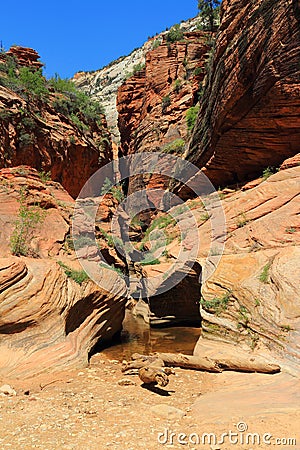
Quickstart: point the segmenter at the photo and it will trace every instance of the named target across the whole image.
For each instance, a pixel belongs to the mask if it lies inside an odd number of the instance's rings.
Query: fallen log
[[[164,366],[164,362],[160,358],[154,357],[148,357],[148,359],[142,358],[138,358],[128,362],[129,361],[123,361],[122,366],[122,372],[127,372],[136,369],[140,369],[147,366],[155,364],[154,365],[157,367],[162,367]]]
[[[194,356],[179,354],[159,353],[155,353],[155,354],[148,356],[136,354],[132,355],[133,361],[130,362],[130,367],[133,368],[135,364],[139,365],[144,362],[146,366],[153,363],[153,357],[155,357],[159,360],[163,361],[163,365],[174,367],[179,367],[189,369],[200,370],[217,373],[222,372],[222,369],[218,367],[217,363],[213,360],[207,357],[201,357],[201,358]]]
[[[134,368],[134,364],[138,364],[149,361],[147,365],[153,364],[153,357],[163,361],[165,366],[178,367],[188,369],[198,370],[218,373],[226,370],[230,371],[253,372],[271,374],[278,373],[281,369],[279,365],[273,364],[266,361],[262,357],[251,356],[247,357],[234,356],[231,358],[216,358],[216,359],[191,355],[164,353],[154,353],[149,356],[134,354],[133,359],[130,363],[132,368]]]

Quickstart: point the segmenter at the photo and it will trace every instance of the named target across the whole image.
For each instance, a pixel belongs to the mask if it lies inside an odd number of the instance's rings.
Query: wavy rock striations
[[[245,0],[224,0],[222,4],[221,23],[215,46],[215,53],[211,66],[210,76],[206,87],[201,109],[189,148],[186,154],[187,158],[201,167],[205,167],[208,176],[216,186],[229,184],[249,179],[262,173],[263,168],[270,166],[278,167],[283,160],[299,152],[300,131],[300,72],[299,68],[300,46],[299,2],[291,0],[281,0],[277,1],[263,0],[249,2]]]
[[[72,275],[81,270],[74,253],[70,236],[70,221],[74,201],[60,185],[52,181],[42,182],[37,171],[25,166],[11,169],[0,169],[0,250],[1,254],[0,263],[0,376],[20,377],[29,377],[40,373],[87,366],[89,353],[98,342],[102,343],[110,339],[121,330],[124,316],[127,293],[126,285],[114,271],[102,268],[102,288],[86,278],[78,283]],[[12,247],[11,238],[16,228],[16,222],[21,220],[20,205],[26,211],[40,210],[44,215],[34,228],[24,225],[19,235],[25,237],[25,256],[11,256]],[[61,261],[71,270],[67,271],[57,261]]]

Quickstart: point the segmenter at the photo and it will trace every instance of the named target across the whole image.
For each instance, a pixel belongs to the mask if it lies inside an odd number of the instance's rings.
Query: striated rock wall
[[[102,343],[110,339],[121,330],[124,316],[127,291],[125,283],[114,271],[102,268],[102,288],[86,278],[79,285],[57,262],[61,261],[73,271],[81,271],[73,249],[70,231],[74,201],[70,196],[59,184],[52,181],[45,182],[41,180],[36,170],[26,166],[0,170],[0,338],[0,376],[21,377],[29,377],[40,373],[87,366],[89,353],[98,342]],[[25,256],[11,256],[10,239],[16,228],[16,223],[21,220],[19,209],[22,194],[24,207],[39,209],[43,214],[43,219],[38,222],[34,228],[23,225],[20,236],[25,238],[27,248]]]
[[[51,92],[44,98],[38,98],[33,95],[22,95],[21,90],[15,92],[8,88],[0,85],[0,168],[16,166],[25,164],[45,172],[50,172],[51,178],[61,183],[73,197],[77,196],[85,182],[93,173],[112,159],[112,149],[111,138],[107,128],[105,116],[101,115],[98,120],[91,121],[88,125],[83,122],[80,126],[69,117],[59,112],[53,105],[61,100],[62,94],[56,95]],[[13,47],[6,55],[17,58],[19,66],[26,65],[35,69],[40,68],[41,63],[36,60],[40,57],[34,50],[18,47]],[[0,75],[5,77],[0,66]],[[5,55],[1,58],[5,61]]]
[[[161,45],[147,53],[145,68],[124,82],[118,91],[117,104],[119,116],[118,121],[121,138],[119,154],[126,155],[144,152],[160,151],[167,154],[174,154],[181,156],[184,152],[190,133],[188,129],[186,115],[189,108],[195,107],[205,74],[207,58],[212,40],[211,33],[199,31],[185,33],[183,39],[175,42],[168,42],[164,39]],[[168,186],[170,180],[156,174],[150,174],[144,177],[131,178],[129,184],[129,194],[141,188],[163,188]]]
[[[298,286],[300,274],[300,225],[299,221],[300,201],[299,185],[300,181],[300,167],[296,166],[282,170],[262,182],[251,183],[240,191],[224,195],[222,202],[227,222],[227,231],[225,251],[213,275],[202,287],[203,302],[201,311],[203,328],[207,337],[247,345],[254,350],[270,352],[275,350],[281,354],[288,366],[297,369],[300,357],[298,344],[300,329],[299,313],[300,309],[300,298],[298,294]],[[203,243],[210,233],[209,224],[204,224],[200,229]],[[216,262],[217,257],[212,254],[208,259],[212,265]],[[203,265],[205,251],[198,256]]]
[[[215,225],[214,210],[206,211],[200,198],[186,201],[186,204],[194,214],[198,229],[200,246],[197,259],[204,275],[208,268],[215,267],[215,271],[207,280],[202,276],[201,296],[198,292],[198,298],[202,323],[202,335],[198,350],[200,355],[202,347],[201,343],[210,347],[210,340],[217,341],[220,348],[224,342],[238,347],[254,353],[281,359],[284,366],[295,372],[299,370],[300,298],[298,292],[298,287],[300,276],[300,224],[299,220],[300,204],[300,165],[289,167],[288,161],[282,167],[288,167],[272,175],[266,181],[262,178],[252,181],[239,190],[226,189],[218,192],[226,220],[225,248],[223,253],[212,239]],[[181,296],[181,315],[189,311],[189,302],[197,298],[197,290],[200,286],[198,277],[185,278],[186,284],[176,286],[177,295],[162,297],[163,302],[159,309],[164,311],[164,316],[172,315]],[[181,240],[176,238],[176,230],[172,224],[164,229],[165,236],[172,235],[173,239],[164,249],[163,256],[158,256],[162,264],[144,267],[148,274],[158,273],[165,274],[169,273],[176,262],[182,245]],[[158,309],[156,302],[159,298],[150,298],[150,319]],[[157,253],[162,255],[162,249],[154,235],[151,244]],[[209,196],[205,202],[211,202]]]
[[[197,31],[186,33],[181,41],[170,43],[165,41],[157,48],[147,53],[145,70],[130,78],[118,90],[117,105],[119,113],[119,127],[121,135],[121,150],[123,154],[130,154],[136,152],[159,150],[163,150],[165,145],[179,138],[186,139],[188,133],[186,121],[186,113],[189,108],[197,103],[199,86],[205,76],[205,64],[211,38],[209,34]]]
[[[188,132],[186,121],[186,113],[189,108],[197,103],[198,97],[199,85],[203,80],[205,72],[205,64],[209,48],[210,34],[199,31],[184,33],[184,39],[171,43],[164,40],[160,46],[147,53],[145,69],[127,80],[118,90],[117,105],[119,116],[118,120],[121,137],[121,154],[128,154],[158,150],[164,150],[166,145],[178,139],[186,139]],[[183,152],[184,146],[177,153]]]
[[[265,0],[252,1],[240,0],[224,0],[222,4],[221,23],[216,42],[214,55],[211,66],[211,75],[205,90],[202,106],[186,157],[200,167],[205,166],[207,174],[216,186],[233,183],[252,178],[261,173],[264,167],[271,166],[278,167],[284,159],[292,156],[299,151],[300,133],[300,72],[299,68],[300,48],[299,2],[292,0],[279,0],[275,1]]]
[[[158,43],[162,41],[167,32],[165,31],[148,40],[141,47],[134,50],[127,56],[123,56],[101,69],[94,72],[79,72],[73,76],[73,80],[77,86],[85,92],[91,95],[93,99],[98,100],[102,103],[105,109],[106,118],[111,133],[112,133],[114,142],[118,144],[120,140],[120,135],[118,127],[118,115],[116,102],[118,89],[133,71],[137,65],[144,66],[146,54]],[[199,20],[198,18],[193,18],[180,24],[182,31],[196,31]]]

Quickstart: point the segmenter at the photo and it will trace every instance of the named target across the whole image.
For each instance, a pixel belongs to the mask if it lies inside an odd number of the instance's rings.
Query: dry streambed
[[[226,442],[219,444],[221,434],[230,431],[235,432],[239,423],[247,424],[249,433],[256,433],[260,436],[267,432],[278,438],[296,438],[300,416],[297,407],[299,401],[297,385],[298,380],[283,373],[272,375],[226,372],[218,374],[176,368],[168,386],[160,391],[153,391],[142,387],[138,376],[124,376],[121,371],[121,361],[109,360],[104,354],[93,356],[89,368],[74,372],[59,373],[28,380],[9,380],[9,384],[16,392],[15,396],[0,396],[0,448],[25,449],[37,448],[42,449],[112,449],[133,450],[137,449],[184,448],[195,449],[264,448],[256,445],[236,445]],[[200,442],[206,432],[213,435],[205,437],[205,443],[197,444],[197,436]],[[297,448],[297,445],[286,446],[283,448]],[[1,379],[1,385],[8,381]],[[179,442],[182,438],[186,445]]]

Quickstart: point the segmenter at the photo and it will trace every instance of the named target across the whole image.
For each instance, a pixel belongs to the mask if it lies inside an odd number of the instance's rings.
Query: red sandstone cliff
[[[199,87],[199,83],[203,80],[205,71],[204,67],[209,47],[210,35],[201,31],[185,33],[182,40],[173,43],[167,42],[165,38],[162,44],[147,53],[145,68],[127,80],[118,90],[117,105],[119,116],[119,128],[121,136],[121,154],[147,151],[164,150],[164,146],[179,138],[186,139],[188,132],[186,122],[186,113],[189,108],[197,103]],[[184,151],[182,146],[177,153]]]
[[[206,166],[207,174],[216,186],[248,179],[261,172],[267,166],[279,166],[283,160],[299,152],[300,132],[300,73],[299,69],[300,49],[299,2],[292,0],[284,0],[270,1],[224,0],[222,4],[221,17],[221,24],[216,41],[215,54],[212,62],[209,80],[205,90],[202,106],[186,157],[200,167]]]
[[[64,95],[49,91],[49,95],[42,99],[24,95],[16,89],[12,89],[4,83],[0,87],[0,167],[11,167],[25,164],[45,172],[50,172],[52,179],[61,183],[72,196],[76,197],[87,179],[98,169],[112,159],[111,139],[107,128],[105,116],[100,114],[97,121],[84,122],[84,118],[80,118],[82,127],[69,116],[59,111],[55,106]],[[39,69],[42,64],[38,61],[39,55],[33,50],[14,47],[6,54],[14,57],[18,66],[27,66],[34,70]],[[0,64],[5,62],[5,55],[1,56]],[[0,74],[3,78],[4,73],[0,66]]]
[[[45,372],[87,366],[89,353],[97,343],[109,340],[121,329],[124,316],[127,291],[125,283],[112,269],[102,268],[101,288],[84,275],[81,282],[73,276],[79,271],[84,274],[73,249],[71,234],[71,220],[75,201],[58,183],[51,181],[42,181],[38,172],[28,166],[0,169],[0,377],[26,377]],[[21,244],[25,244],[24,256],[13,256],[12,236],[16,230]],[[28,217],[32,211],[39,211],[43,218],[33,227]],[[27,212],[22,228],[17,228],[17,221],[21,221],[20,210],[20,201]],[[65,270],[60,261],[70,270]]]

